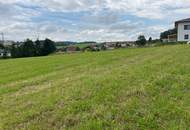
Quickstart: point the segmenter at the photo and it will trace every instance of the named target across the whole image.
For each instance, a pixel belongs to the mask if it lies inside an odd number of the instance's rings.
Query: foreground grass
[[[190,47],[185,45],[177,45],[173,46],[169,46],[150,48],[132,49],[128,49],[94,53],[87,53],[68,55],[63,55],[35,58],[4,60],[0,61],[0,129],[35,129],[42,129],[46,130],[59,129],[95,129],[93,130],[111,129],[186,129],[190,128]]]

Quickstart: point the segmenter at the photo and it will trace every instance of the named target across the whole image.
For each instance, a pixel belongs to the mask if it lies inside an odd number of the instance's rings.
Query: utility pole
[[[37,36],[37,40],[40,40],[40,34],[38,32]]]
[[[3,44],[4,42],[4,33],[1,33],[2,39]]]
[[[38,40],[40,39],[40,33],[38,32],[36,32],[34,36],[34,39],[35,37],[37,41]]]

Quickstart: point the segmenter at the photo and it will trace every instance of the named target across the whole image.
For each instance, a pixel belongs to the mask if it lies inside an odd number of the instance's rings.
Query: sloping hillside
[[[129,49],[92,53],[87,53],[64,55],[58,55],[46,57],[5,60],[0,60],[0,129],[4,130],[9,129],[42,129],[46,130],[59,129],[95,129],[93,130],[111,129],[186,129],[190,128],[190,47],[185,45],[170,46],[150,48]]]

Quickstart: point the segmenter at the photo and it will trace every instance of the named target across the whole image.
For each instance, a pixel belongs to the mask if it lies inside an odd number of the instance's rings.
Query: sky
[[[190,0],[0,0],[0,32],[3,32],[6,40],[24,41],[27,38],[34,40],[38,38],[42,39],[49,38],[56,41],[95,41],[99,42],[106,41],[126,41],[136,40],[139,35],[145,35],[148,39],[150,36],[154,38],[159,38],[160,32],[174,27],[174,21],[190,17]]]

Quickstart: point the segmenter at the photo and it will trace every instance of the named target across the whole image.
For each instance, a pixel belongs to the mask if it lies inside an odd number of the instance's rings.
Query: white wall
[[[177,37],[178,41],[190,41],[190,30],[184,30],[184,25],[190,25],[190,22],[186,23],[179,23],[178,26],[178,36]],[[188,40],[184,38],[185,35],[189,35],[189,39]]]

